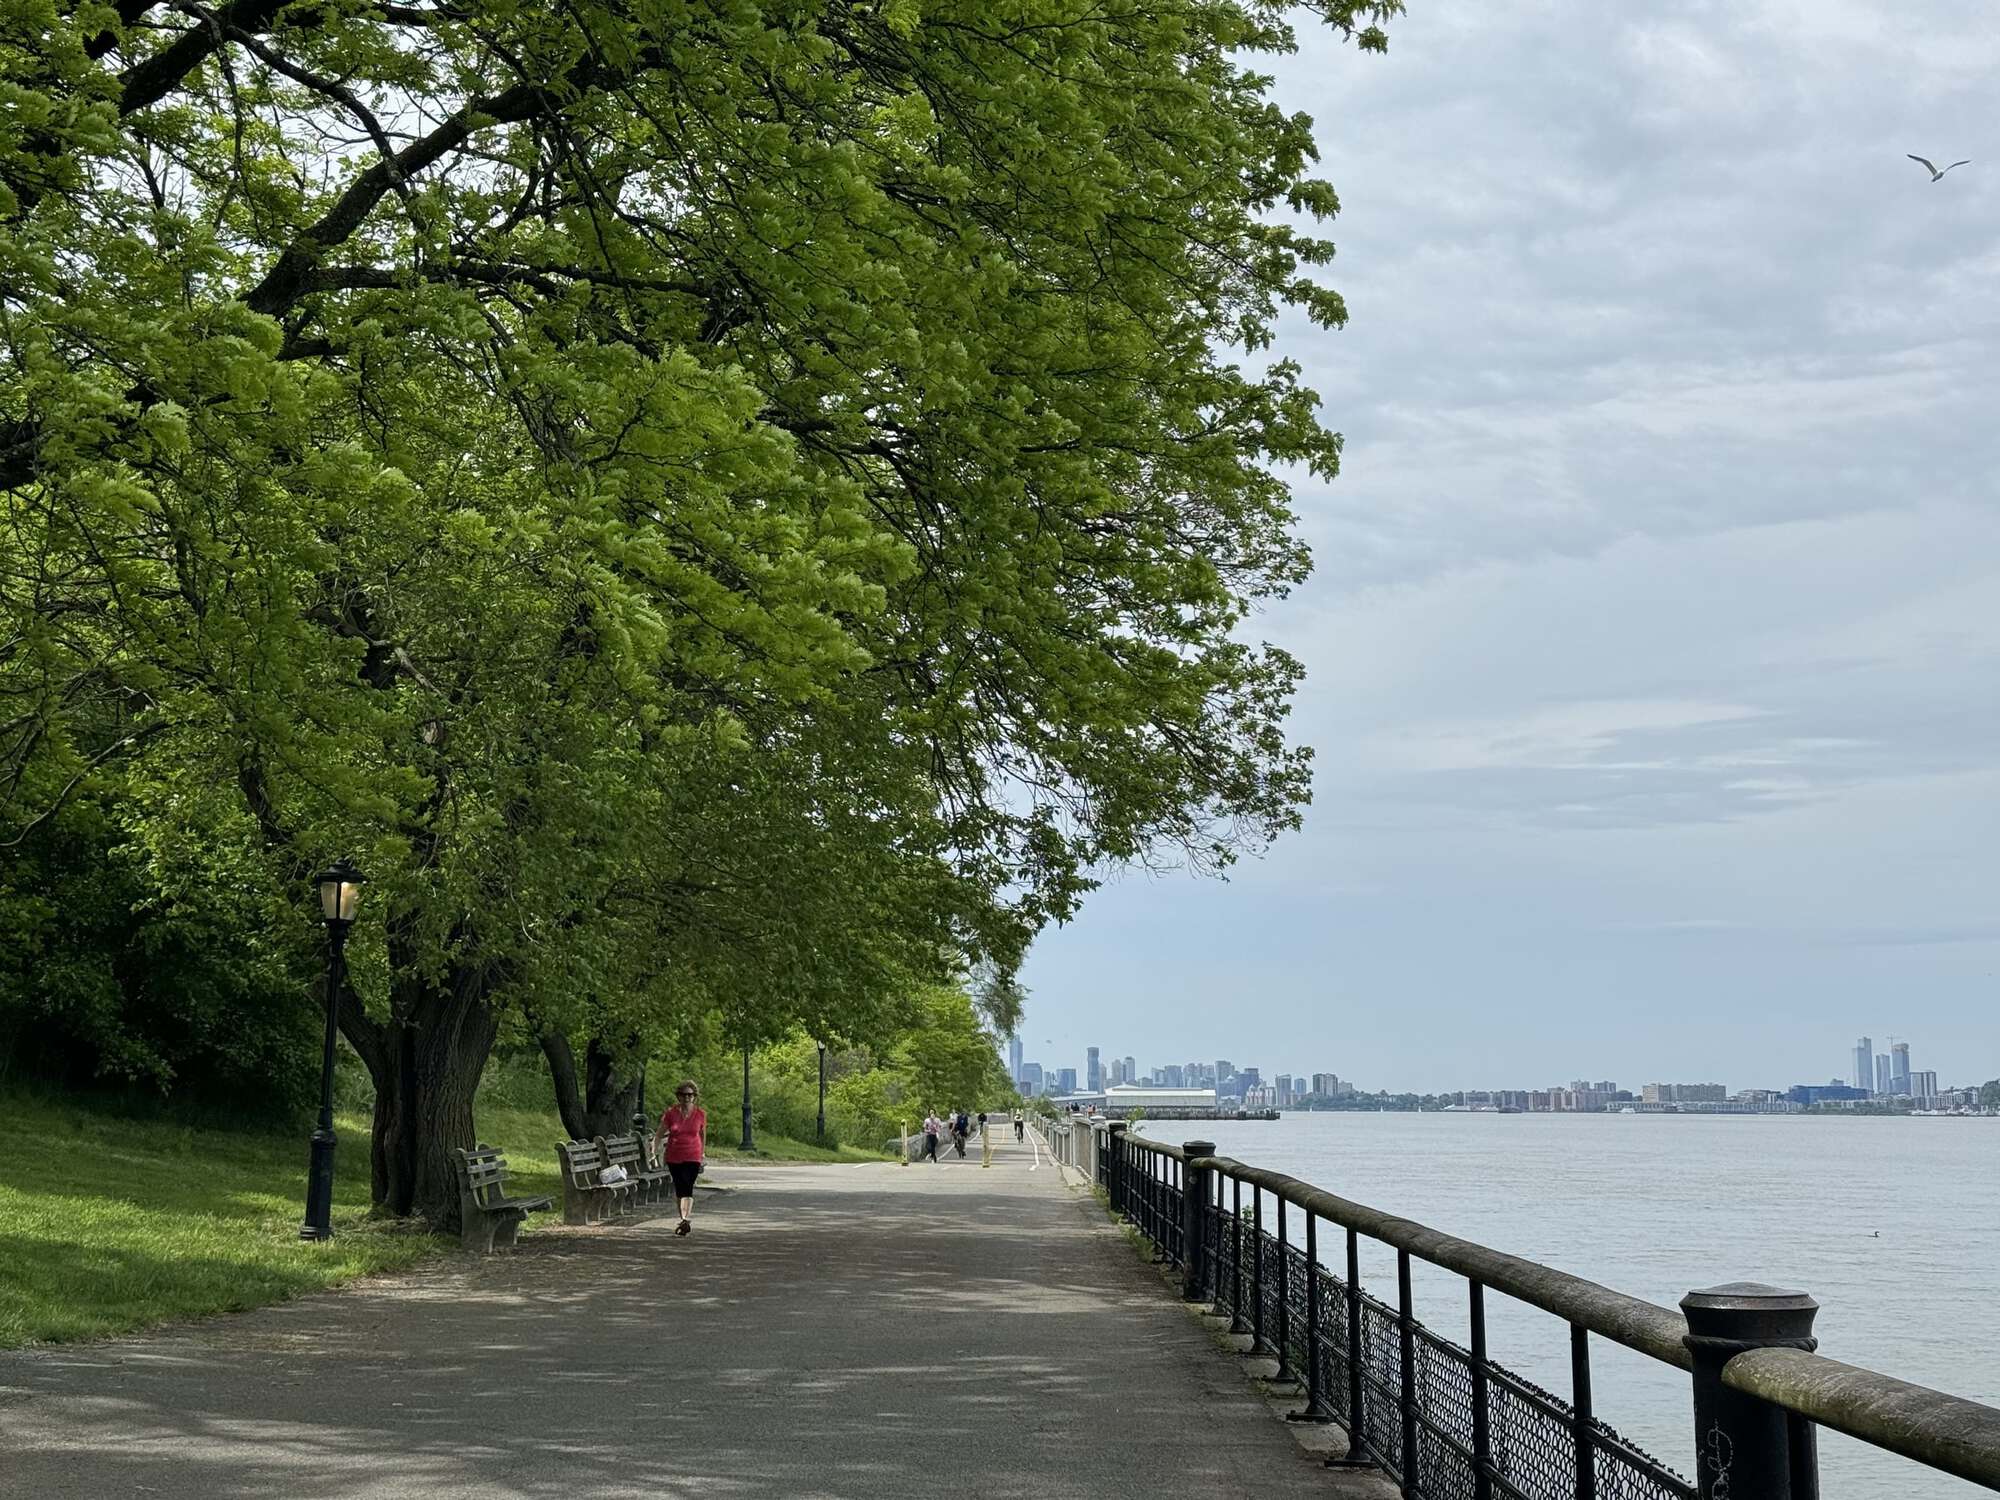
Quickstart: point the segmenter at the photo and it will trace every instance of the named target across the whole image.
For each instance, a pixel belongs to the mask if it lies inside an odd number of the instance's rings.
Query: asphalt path
[[[0,1495],[28,1497],[572,1497],[911,1497],[916,1500],[1189,1495],[1218,1497],[1335,1494],[1337,1481],[1305,1454],[1210,1332],[1173,1297],[1088,1195],[1027,1147],[1001,1140],[991,1169],[972,1155],[940,1165],[719,1166],[690,1237],[674,1238],[671,1213],[605,1226],[535,1232],[513,1254],[453,1258],[431,1269],[134,1339],[0,1355]]]

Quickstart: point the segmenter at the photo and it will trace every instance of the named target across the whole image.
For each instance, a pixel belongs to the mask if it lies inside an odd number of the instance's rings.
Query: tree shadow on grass
[[[0,1345],[99,1337],[158,1322],[237,1311],[325,1289],[330,1281],[382,1270],[385,1260],[400,1266],[440,1244],[430,1239],[387,1254],[357,1234],[325,1247],[282,1242],[275,1252],[260,1234],[235,1252],[191,1248],[184,1240],[147,1242],[140,1232],[128,1231],[76,1241],[0,1227]]]

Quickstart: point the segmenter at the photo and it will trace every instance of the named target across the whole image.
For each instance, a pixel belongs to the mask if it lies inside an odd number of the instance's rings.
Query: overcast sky
[[[1343,198],[1333,273],[1353,320],[1338,334],[1293,325],[1279,349],[1301,360],[1348,445],[1341,478],[1297,490],[1317,574],[1259,628],[1308,663],[1295,725],[1319,755],[1308,827],[1224,884],[1136,875],[1110,885],[1030,957],[1027,1056],[1080,1067],[1087,1043],[1156,1063],[1223,1057],[1273,1073],[1332,1069],[1368,1088],[1532,1087],[1578,1077],[1777,1086],[1844,1073],[1855,1036],[1899,1037],[1948,1084],[2000,1075],[2000,781],[2000,137],[2000,9],[1989,0],[1626,0],[1412,0],[1386,57],[1362,57],[1317,38],[1278,67],[1280,101],[1316,117],[1325,173]],[[1904,152],[1972,162],[1933,185]]]

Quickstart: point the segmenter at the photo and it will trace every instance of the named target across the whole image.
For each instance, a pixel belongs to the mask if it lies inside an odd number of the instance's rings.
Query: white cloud
[[[1514,767],[1553,769],[1614,769],[1669,765],[1660,761],[1612,763],[1602,758],[1636,735],[1739,722],[1764,716],[1767,710],[1736,704],[1644,699],[1583,702],[1543,706],[1509,718],[1481,722],[1416,725],[1377,738],[1362,748],[1360,760],[1390,771],[1414,772]]]

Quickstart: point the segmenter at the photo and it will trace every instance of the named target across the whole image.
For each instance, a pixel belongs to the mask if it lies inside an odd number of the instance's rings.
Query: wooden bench
[[[641,1203],[660,1202],[669,1190],[672,1175],[662,1167],[649,1166],[645,1144],[639,1135],[599,1138],[608,1164],[622,1166],[637,1185],[636,1198]]]
[[[612,1206],[614,1196],[612,1188],[598,1182],[598,1175],[605,1164],[601,1150],[595,1141],[566,1141],[557,1144],[564,1223],[573,1225],[594,1222]]]
[[[508,1247],[516,1245],[518,1228],[529,1213],[551,1209],[551,1200],[545,1196],[526,1198],[510,1196],[507,1189],[508,1168],[500,1151],[481,1143],[471,1150],[455,1149],[452,1153],[460,1184],[462,1246],[488,1254],[498,1245]]]

